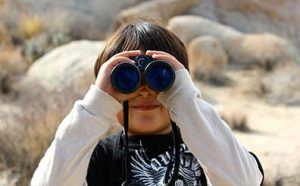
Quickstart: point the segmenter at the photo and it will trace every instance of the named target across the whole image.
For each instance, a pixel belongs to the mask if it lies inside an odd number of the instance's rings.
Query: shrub
[[[23,16],[20,21],[18,27],[18,28],[20,35],[26,39],[32,38],[32,37],[37,35],[41,33],[44,29],[44,24],[39,16]]]

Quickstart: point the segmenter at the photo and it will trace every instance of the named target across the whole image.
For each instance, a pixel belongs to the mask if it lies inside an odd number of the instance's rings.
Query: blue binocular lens
[[[111,75],[111,82],[113,87],[118,91],[122,93],[128,94],[133,92],[137,90],[143,80],[149,88],[154,91],[159,92],[164,91],[170,88],[174,82],[175,78],[175,73],[171,65],[164,61],[156,60],[149,56],[141,55],[134,58],[135,64],[126,63],[122,63],[113,68]]]

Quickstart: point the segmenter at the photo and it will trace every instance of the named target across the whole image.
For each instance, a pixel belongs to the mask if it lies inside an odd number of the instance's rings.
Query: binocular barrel
[[[127,63],[122,63],[113,68],[111,74],[111,83],[114,88],[118,91],[122,93],[128,94],[133,92],[137,90],[142,83],[144,83],[152,90],[158,92],[164,91],[169,89],[173,85],[175,78],[175,73],[173,67],[169,63],[160,60],[156,60],[149,56],[143,55],[134,57],[135,64]]]

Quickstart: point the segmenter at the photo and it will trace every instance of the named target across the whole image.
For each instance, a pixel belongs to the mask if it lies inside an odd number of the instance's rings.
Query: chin
[[[154,135],[165,134],[171,132],[172,128],[171,126],[165,126],[167,127],[152,128],[148,129],[144,127],[145,128],[141,129],[129,128],[129,131],[130,135]]]

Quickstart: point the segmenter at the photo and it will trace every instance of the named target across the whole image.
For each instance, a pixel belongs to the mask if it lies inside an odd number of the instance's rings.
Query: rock
[[[133,6],[136,3],[144,0],[92,0],[87,2],[79,0],[58,1],[46,0],[35,1],[31,0],[24,0],[19,2],[15,1],[6,1],[6,5],[2,7],[0,14],[0,18],[3,22],[13,26],[18,25],[18,21],[23,14],[30,16],[31,13],[41,18],[45,24],[45,29],[47,33],[60,33],[68,35],[75,39],[101,39],[105,38],[107,33],[111,31],[110,30],[117,11],[118,12],[125,7]]]
[[[125,23],[129,22],[138,18],[141,18],[152,19],[163,23],[166,24],[168,20],[172,17],[176,15],[179,15],[185,12],[190,8],[196,4],[199,3],[199,0],[188,0],[184,1],[178,0],[154,0],[150,1],[146,1],[124,10],[120,12],[116,19],[115,23],[115,27],[117,28],[121,25]]]
[[[28,123],[33,126],[38,125],[38,123],[47,123],[49,126],[57,124],[51,121],[60,121],[62,118],[69,110],[73,104],[74,100],[79,99],[88,89],[90,85],[94,82],[93,67],[97,57],[104,45],[104,42],[80,41],[76,41],[60,47],[56,49],[39,59],[30,67],[25,76],[19,83],[17,88],[19,97],[15,100],[0,106],[1,114],[1,118],[7,118],[5,119],[1,119],[0,126],[10,126],[7,128],[12,128],[15,126],[22,128]]]
[[[261,65],[264,69],[268,70],[272,70],[276,65],[277,67],[300,62],[299,61],[299,57],[297,51],[293,45],[283,38],[277,36],[273,34],[267,33],[263,33],[259,34],[249,34],[245,35],[239,45],[236,51],[236,59],[244,63],[249,64],[253,63]]]
[[[284,39],[274,35],[266,33],[262,34],[244,34],[227,26],[220,24],[198,16],[176,16],[169,20],[168,27],[171,31],[175,32],[183,41],[187,45],[192,39],[200,36],[209,35],[216,37],[221,43],[225,49],[228,55],[230,63],[238,64],[246,66],[260,65],[264,66],[268,71],[268,67],[272,69],[274,65],[285,63],[299,63],[299,57],[294,46]]]
[[[167,28],[176,33],[179,38],[186,44],[187,44],[193,39],[200,36],[210,35],[215,37],[218,38],[223,45],[228,44],[229,46],[226,46],[226,48],[230,48],[230,44],[228,41],[238,40],[244,36],[244,34],[234,29],[229,27],[198,16],[184,15],[180,16],[175,16],[169,20],[168,25],[167,23]]]
[[[86,90],[87,86],[86,85],[92,84],[94,79],[93,74],[93,69],[94,63],[99,53],[104,45],[104,42],[80,41],[75,41],[57,48],[51,52],[37,60],[30,68],[27,73],[26,77],[22,83],[24,85],[30,83],[38,84],[45,88],[46,90],[51,91],[63,91],[67,89],[73,89],[74,92],[78,92],[80,90]]]
[[[256,33],[269,32],[285,38],[294,45],[298,50],[300,47],[300,36],[299,32],[300,28],[299,24],[300,18],[300,1],[288,0],[283,1],[281,0],[268,1],[246,0],[241,1],[237,0],[202,0],[198,5],[189,10],[187,14],[192,15],[201,16],[232,27],[242,32],[249,33]]]
[[[13,176],[13,171],[11,170],[7,170],[4,172],[0,172],[0,185],[11,186],[16,185],[17,181],[17,180],[15,176],[14,174]],[[0,2],[1,3],[1,0]],[[1,7],[1,4],[0,5]]]
[[[190,70],[192,75],[197,78],[206,80],[214,78],[215,79],[221,79],[224,77],[225,69],[228,63],[228,57],[223,47],[219,41],[215,37],[209,36],[202,36],[194,39],[190,42],[187,48],[188,52]]]
[[[287,66],[280,69],[278,69],[272,73],[269,74],[265,77],[264,77],[261,83],[263,87],[264,87],[266,91],[266,95],[265,95],[268,102],[274,104],[284,104],[296,106],[296,105],[300,106],[300,66],[298,65],[290,65],[292,66]]]
[[[42,155],[48,146],[58,125],[70,110],[76,100],[80,99],[89,88],[94,81],[93,67],[97,57],[104,45],[104,42],[80,41],[76,41],[60,47],[47,54],[35,62],[30,68],[24,78],[19,84],[18,91],[18,96],[16,100],[2,104],[0,104],[0,143],[6,144],[0,146],[0,155],[5,166],[4,170],[17,167],[18,182],[25,183],[29,183],[29,179],[37,165]],[[26,166],[26,170],[22,169]]]

